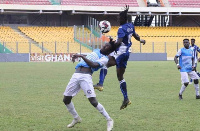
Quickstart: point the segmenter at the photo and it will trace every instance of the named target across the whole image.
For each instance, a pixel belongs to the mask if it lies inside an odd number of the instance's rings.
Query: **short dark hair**
[[[195,41],[195,39],[194,38],[190,39]]]
[[[184,39],[183,40],[183,41],[188,40],[188,41],[190,40],[186,38]]]

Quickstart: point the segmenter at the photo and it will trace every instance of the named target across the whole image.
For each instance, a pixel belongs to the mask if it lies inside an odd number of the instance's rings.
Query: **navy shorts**
[[[125,52],[127,53],[124,53],[117,57],[116,62],[116,67],[119,68],[126,68],[127,64],[127,62],[129,58],[130,53],[129,52]]]

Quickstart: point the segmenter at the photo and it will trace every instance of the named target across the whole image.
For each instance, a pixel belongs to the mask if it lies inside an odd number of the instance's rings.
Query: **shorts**
[[[93,85],[92,76],[89,74],[78,73],[74,73],[71,78],[68,84],[64,93],[64,96],[72,96],[72,97],[76,96],[78,92],[82,89],[84,92],[87,98],[93,97],[97,97],[96,96]]]
[[[188,83],[189,82],[188,75],[191,79],[195,80],[193,79],[199,79],[199,77],[195,71],[190,71],[192,72],[180,72],[181,76],[182,85],[184,83]]]
[[[125,52],[127,53],[124,53],[120,55],[116,58],[116,67],[119,68],[126,68],[127,64],[127,62],[129,58],[130,53],[129,52]]]
[[[116,67],[119,68],[126,68],[128,59],[129,59],[130,52],[128,50],[130,49],[126,49],[129,47],[123,45],[119,47],[119,49],[116,54],[115,53],[113,57],[115,58],[116,62]]]

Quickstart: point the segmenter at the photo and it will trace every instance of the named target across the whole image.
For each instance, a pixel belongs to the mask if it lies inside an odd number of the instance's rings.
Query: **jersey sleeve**
[[[181,56],[181,49],[179,49],[176,55],[176,56],[180,57],[178,56]]]
[[[102,66],[107,65],[109,59],[107,58],[109,57],[101,57],[100,59],[95,62],[99,63],[100,67],[104,67]]]
[[[118,31],[117,35],[118,33],[118,38],[123,38],[125,35],[125,31],[124,33],[123,29],[121,25],[118,30]]]
[[[200,49],[197,45],[197,50],[200,54]]]

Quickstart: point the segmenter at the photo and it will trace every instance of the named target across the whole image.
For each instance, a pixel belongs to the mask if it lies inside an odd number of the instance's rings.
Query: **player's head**
[[[100,50],[101,54],[105,55],[109,55],[111,52],[115,51],[115,47],[114,42],[108,42],[110,43],[106,43]]]
[[[123,10],[125,11],[120,12],[119,15],[119,19],[120,25],[122,25],[126,23],[127,23],[128,17],[127,12],[128,14],[129,6],[130,5],[126,5],[125,9]]]
[[[189,39],[184,39],[183,42],[184,47],[187,49],[189,49],[189,45],[190,45]]]
[[[191,40],[191,45],[194,45],[195,43],[195,39],[193,37]]]

